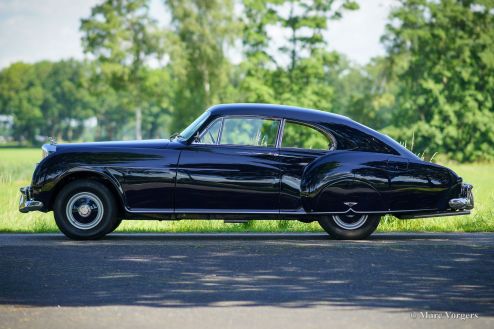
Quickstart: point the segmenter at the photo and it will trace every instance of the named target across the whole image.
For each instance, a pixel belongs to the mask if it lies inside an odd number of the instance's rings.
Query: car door
[[[279,193],[280,171],[277,156],[276,143],[281,120],[267,118],[244,116],[223,117],[217,118],[203,131],[199,133],[197,140],[184,148],[180,156],[176,187],[175,208],[176,213],[227,213],[256,212],[279,213]]]
[[[328,153],[333,147],[334,143],[331,137],[318,128],[302,123],[286,120],[284,123],[278,158],[282,172],[280,187],[280,209],[281,213],[300,212],[304,211],[301,198],[300,187],[303,173],[307,165],[316,159]]]

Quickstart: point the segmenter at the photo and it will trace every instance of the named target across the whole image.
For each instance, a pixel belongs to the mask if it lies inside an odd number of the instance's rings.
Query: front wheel
[[[351,213],[349,214],[339,214],[321,217],[318,221],[321,227],[331,236],[337,239],[349,239],[351,240],[364,239],[371,235],[375,231],[379,224],[381,216],[377,215],[363,214],[357,214]]]
[[[56,223],[58,227],[67,237],[78,240],[97,239],[102,237],[114,229],[118,224],[119,219],[118,214],[117,204],[110,190],[104,185],[96,181],[86,180],[77,180],[68,184],[60,191],[55,200],[54,207],[54,214]]]

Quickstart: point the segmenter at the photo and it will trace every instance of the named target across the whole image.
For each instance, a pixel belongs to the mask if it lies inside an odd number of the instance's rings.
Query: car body
[[[343,116],[322,111],[279,105],[255,104],[226,104],[211,107],[180,134],[168,140],[155,140],[43,145],[44,157],[35,169],[30,186],[21,189],[20,212],[36,210],[47,212],[56,209],[56,200],[67,185],[76,181],[94,181],[107,188],[118,209],[115,213],[117,227],[120,219],[158,219],[165,220],[202,218],[233,220],[268,219],[294,219],[308,222],[329,220],[332,224],[345,216],[350,224],[364,216],[376,218],[389,213],[399,218],[411,218],[468,214],[473,205],[472,186],[463,183],[461,178],[448,168],[422,160],[391,138]],[[365,238],[369,233],[357,234],[358,227],[336,225],[342,231],[329,233],[341,238]],[[82,199],[64,213],[69,217],[81,207],[83,215],[98,205],[93,202],[89,205]],[[76,238],[85,238],[77,233],[68,236]],[[91,238],[105,235],[101,233],[86,236]]]

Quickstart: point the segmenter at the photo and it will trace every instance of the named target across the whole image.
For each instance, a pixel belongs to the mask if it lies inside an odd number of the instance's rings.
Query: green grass
[[[473,184],[476,204],[472,214],[468,216],[448,217],[428,219],[402,220],[389,216],[383,219],[378,229],[380,231],[403,231],[470,232],[494,231],[494,164],[447,164],[468,182]],[[51,212],[46,214],[35,212],[24,214],[18,212],[19,187],[29,184],[35,164],[41,157],[41,149],[27,149],[5,148],[0,150],[0,232],[58,232]],[[191,220],[182,221],[125,221],[117,231],[130,232],[276,232],[317,232],[322,231],[317,223],[306,224],[296,221],[253,221],[243,224],[225,224],[221,221]]]

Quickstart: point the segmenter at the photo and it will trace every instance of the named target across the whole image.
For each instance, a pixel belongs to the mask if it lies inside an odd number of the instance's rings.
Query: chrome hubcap
[[[68,202],[66,208],[66,215],[69,222],[75,227],[82,230],[88,230],[97,226],[101,221],[103,217],[103,210],[104,212],[102,201],[95,194],[88,192],[80,192],[71,197]]]
[[[91,211],[90,205],[84,204],[80,206],[79,206],[77,210],[80,216],[84,217],[88,217],[90,215]]]
[[[332,217],[335,223],[340,227],[347,230],[354,230],[359,228],[364,225],[368,218],[368,215],[346,214],[342,215],[333,215]]]

